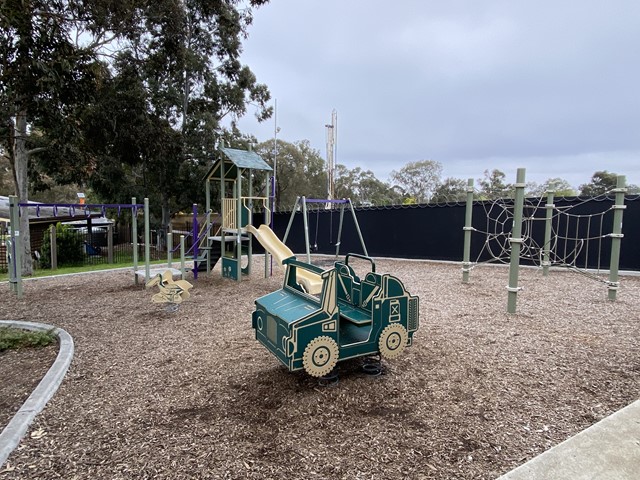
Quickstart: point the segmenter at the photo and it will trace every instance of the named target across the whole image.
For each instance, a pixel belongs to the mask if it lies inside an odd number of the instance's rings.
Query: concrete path
[[[531,460],[499,478],[498,480],[588,480],[640,480],[640,399]]]
[[[11,453],[18,445],[27,431],[29,426],[35,417],[45,406],[57,390],[67,371],[73,357],[74,351],[73,339],[66,331],[47,324],[19,321],[6,321],[0,320],[0,327],[9,327],[30,330],[46,331],[53,330],[59,339],[59,350],[56,360],[38,385],[9,423],[0,434],[0,467],[4,464]]]

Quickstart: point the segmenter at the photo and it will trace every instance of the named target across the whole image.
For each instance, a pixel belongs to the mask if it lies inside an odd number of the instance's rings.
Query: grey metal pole
[[[355,212],[354,208],[350,199],[347,199],[348,204],[351,211],[354,222],[361,244],[365,256],[368,256],[368,252],[361,232]]]
[[[543,276],[548,276],[549,270],[551,264],[550,259],[551,236],[553,213],[555,208],[554,199],[554,191],[550,189],[547,193],[547,202],[545,206],[546,211],[545,220],[545,229],[543,249],[543,258],[542,260]]]
[[[470,257],[471,233],[473,231],[472,222],[474,187],[474,180],[469,177],[467,184],[466,210],[465,211],[465,226],[463,227],[464,233],[463,256],[462,270],[463,274],[463,283],[468,283],[471,269]]]
[[[248,198],[247,221],[247,225],[253,225],[253,216],[254,212],[253,199],[253,179],[254,175],[252,169],[249,169],[248,174]],[[248,259],[247,264],[245,271],[247,275],[250,275],[252,270],[252,256],[253,252],[252,243],[252,235],[248,232],[247,249],[247,255]],[[244,204],[241,200],[242,208],[244,208]]]
[[[18,298],[22,298],[23,291],[22,284],[22,255],[23,249],[20,231],[20,226],[19,201],[17,196],[9,195],[10,215],[10,229],[12,264],[12,273],[10,270],[10,289],[16,294]]]
[[[211,209],[210,188],[210,180],[208,177],[205,182],[205,209],[208,213]]]
[[[145,234],[145,284],[150,278],[150,232],[149,209],[149,202],[148,198],[144,198],[144,212]]]
[[[136,286],[138,283],[138,277],[137,273],[138,267],[138,237],[137,220],[137,216],[136,197],[132,197],[131,204],[132,202],[132,231],[133,265],[135,281]]]
[[[173,254],[172,252],[173,246],[172,232],[171,231],[167,233],[167,265],[170,270],[172,268]]]
[[[341,244],[341,239],[343,223],[344,215],[344,204],[340,204],[340,211],[339,224],[337,237],[336,248],[336,253],[335,260],[339,259],[338,258]]]
[[[180,251],[181,279],[185,280],[185,239],[184,235],[180,235]]]
[[[57,229],[55,224],[52,224],[50,228],[50,241],[51,269],[55,271],[58,267],[57,262]]]
[[[301,196],[303,216],[304,232],[306,252],[307,263],[311,263],[310,256],[309,231],[308,233],[308,222],[306,204],[306,200],[305,196]]]
[[[263,204],[264,211],[264,215],[263,220],[265,225],[269,226],[271,222],[271,214],[269,201],[270,197],[270,178],[267,172],[267,176],[265,189],[266,195],[266,199]],[[264,278],[268,278],[270,275],[270,265],[271,265],[269,252],[265,248],[264,265]]]
[[[205,236],[205,246],[207,254],[206,271],[207,275],[211,273],[211,263],[212,241],[210,240],[211,234],[211,210],[207,209],[205,224],[206,224]]]
[[[617,178],[617,184],[613,192],[615,192],[615,199],[613,225],[613,230],[610,236],[612,238],[611,255],[609,271],[608,290],[608,299],[612,301],[616,300],[617,291],[619,287],[619,260],[621,247],[621,243],[623,236],[622,232],[623,212],[626,207],[624,204],[625,200],[626,184],[625,176],[619,175]]]
[[[191,236],[192,234],[192,247],[191,247],[194,269],[193,267],[194,280],[197,280],[199,265],[198,261],[200,256],[199,249],[199,235],[198,212],[198,206],[195,202],[192,206],[192,211],[193,219]],[[195,266],[198,265],[198,268]]]
[[[107,244],[108,258],[108,262],[109,264],[113,264],[114,260],[114,255],[113,232],[113,224],[109,223],[107,227]]]
[[[519,260],[521,247],[523,240],[521,237],[524,200],[525,178],[525,168],[518,168],[517,173],[514,212],[514,221],[510,239],[511,249],[510,266],[509,271],[508,300],[507,309],[508,313],[515,313],[517,301],[519,270]]]
[[[291,214],[285,234],[283,238],[283,243],[286,243],[291,227],[293,223],[298,206],[300,201],[300,197],[297,197],[292,211]]]

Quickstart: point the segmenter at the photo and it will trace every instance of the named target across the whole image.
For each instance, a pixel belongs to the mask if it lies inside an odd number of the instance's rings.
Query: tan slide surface
[[[288,258],[294,256],[293,252],[278,238],[268,225],[263,224],[257,229],[251,225],[246,226],[247,232],[251,233],[282,267],[283,261]],[[322,281],[319,275],[302,269],[297,269],[297,277],[298,283],[302,285],[309,293],[314,294],[320,293],[322,285]]]
[[[274,258],[282,266],[284,260],[293,256],[294,256],[293,252],[278,238],[268,225],[263,224],[257,229],[251,225],[247,225],[246,229],[249,233],[253,234],[261,244]]]

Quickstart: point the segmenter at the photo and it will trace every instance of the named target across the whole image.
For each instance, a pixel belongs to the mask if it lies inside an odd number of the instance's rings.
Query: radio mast
[[[327,200],[334,200],[335,190],[335,181],[334,177],[335,169],[335,163],[337,155],[337,112],[333,108],[331,116],[331,123],[325,125],[326,129],[327,166]],[[328,208],[330,208],[332,204],[328,203]]]

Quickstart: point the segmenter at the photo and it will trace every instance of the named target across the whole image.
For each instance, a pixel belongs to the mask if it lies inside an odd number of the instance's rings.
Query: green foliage
[[[124,202],[133,197],[148,197],[158,224],[167,227],[170,212],[189,208],[194,203],[204,203],[203,175],[215,153],[216,144],[221,137],[241,138],[232,120],[230,129],[226,130],[221,121],[227,117],[237,118],[245,114],[249,102],[256,107],[255,114],[260,122],[270,117],[272,109],[266,105],[270,98],[267,87],[259,83],[249,68],[241,63],[242,41],[252,20],[252,8],[264,4],[266,0],[226,0],[214,2],[199,0],[140,2],[134,0],[130,6],[123,6],[118,2],[106,2],[94,10],[96,17],[113,21],[121,17],[118,53],[111,63],[111,74],[102,84],[97,100],[86,112],[85,122],[92,149],[100,160],[88,183],[103,200]]]
[[[0,195],[5,196],[14,194],[15,187],[11,173],[9,159],[4,155],[0,153]],[[2,149],[0,146],[0,152]]]
[[[308,140],[304,140],[291,143],[281,140],[277,140],[277,170],[276,175],[277,181],[276,210],[287,210],[293,208],[297,196],[305,196],[309,198],[327,198],[327,176],[325,170],[325,163],[318,151],[312,148]],[[274,163],[274,141],[267,141],[256,146],[255,151],[267,162],[273,167]]]
[[[466,191],[467,187],[467,181],[451,177],[449,177],[437,186],[430,201],[437,203],[460,202],[465,201],[467,193]]]
[[[203,199],[202,174],[213,154],[217,140],[225,130],[221,120],[227,117],[237,118],[245,114],[249,102],[256,107],[255,114],[260,122],[271,115],[269,91],[240,60],[243,40],[253,19],[253,8],[266,4],[266,0],[225,0],[213,2],[206,0],[160,0],[149,2],[139,0],[76,2],[72,0],[6,0],[0,6],[0,140],[12,167],[18,172],[16,183],[21,202],[28,201],[28,192],[48,188],[50,181],[61,184],[74,182],[92,187],[101,201],[129,203],[131,197],[149,197],[155,215],[167,224],[170,210],[185,208]],[[6,184],[9,178],[1,175],[0,184]]]
[[[442,166],[439,162],[431,160],[422,160],[424,161],[410,162],[399,170],[391,172],[391,181],[401,189],[406,196],[413,197],[417,203],[424,203],[428,202],[439,184],[442,171]]]
[[[46,331],[28,331],[20,329],[7,327],[0,327],[0,352],[11,349],[43,347],[53,344],[57,341],[57,337],[54,333],[53,329]]]
[[[593,197],[601,195],[615,188],[617,184],[617,174],[605,170],[603,171],[597,171],[593,174],[590,182],[580,186],[580,195]]]
[[[82,110],[92,102],[95,89],[106,69],[97,59],[93,49],[78,46],[74,41],[90,31],[85,26],[83,10],[85,3],[72,0],[4,0],[0,5],[0,109],[0,148],[9,160],[13,174],[14,190],[21,203],[29,201],[29,189],[42,187],[42,176],[44,172],[57,183],[81,182],[89,175],[95,163],[92,154],[85,146],[85,139],[80,119]],[[25,216],[20,219],[23,242],[22,269],[23,276],[32,274],[29,221]]]
[[[552,191],[556,197],[563,197],[576,196],[577,194],[576,190],[564,179],[555,177],[557,178],[548,178],[546,181],[539,185],[534,182],[527,185],[527,196],[538,197],[546,196],[547,192]]]
[[[84,251],[83,236],[79,233],[68,226],[58,223],[56,227],[57,260],[59,265],[75,265],[84,262]],[[40,266],[43,268],[51,268],[51,233],[52,227],[49,227],[44,237],[40,253]]]
[[[7,0],[0,6],[0,61],[4,67],[0,71],[0,90],[2,94],[0,105],[0,138],[12,165],[30,160],[29,177],[36,187],[40,185],[42,172],[46,172],[56,181],[61,183],[82,180],[91,168],[92,158],[84,148],[84,138],[79,120],[80,112],[91,99],[104,70],[90,50],[76,46],[70,32],[75,28],[80,28],[81,23],[75,15],[80,4],[66,0],[34,0],[27,2]],[[25,136],[20,135],[22,118],[29,123]],[[26,149],[19,148],[11,139],[19,139],[24,142]]]
[[[493,169],[490,173],[487,169],[484,172],[484,176],[482,179],[478,179],[478,183],[480,187],[480,198],[486,200],[493,200],[503,198],[510,198],[514,196],[515,190],[513,185],[505,182],[506,177],[505,173],[497,169]]]
[[[368,170],[363,170],[359,167],[350,170],[346,166],[338,164],[335,170],[335,194],[337,198],[350,198],[355,205],[373,206],[380,205],[399,204],[402,200],[402,195],[396,191],[388,184],[377,179],[372,171]]]
[[[640,186],[639,186],[635,184],[630,184],[628,185],[627,186],[627,194],[634,194],[632,195],[640,194]]]

